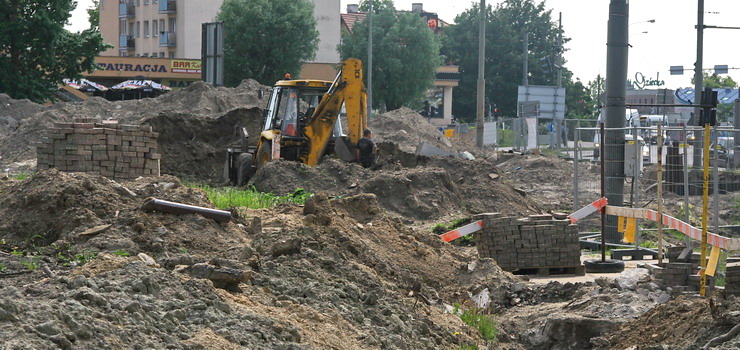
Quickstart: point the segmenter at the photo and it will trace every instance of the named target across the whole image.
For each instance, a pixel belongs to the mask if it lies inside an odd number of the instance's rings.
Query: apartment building
[[[201,29],[202,23],[214,21],[224,0],[100,0],[100,27],[104,40],[114,47],[100,54],[103,56],[122,56],[168,58],[201,59]]]

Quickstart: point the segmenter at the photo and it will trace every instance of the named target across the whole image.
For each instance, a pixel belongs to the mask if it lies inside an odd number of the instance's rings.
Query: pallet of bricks
[[[655,277],[654,282],[663,288],[670,287],[673,294],[690,293],[695,293],[699,291],[700,283],[700,277],[698,274],[701,258],[699,253],[692,253],[685,258],[681,258],[681,254],[685,247],[681,246],[667,248],[666,258],[668,258],[668,262],[661,265],[647,265]],[[707,276],[707,286],[709,291],[713,290],[715,283],[715,279],[711,276]]]
[[[555,218],[551,215],[533,215],[526,218],[505,217],[497,213],[480,215],[476,219],[483,220],[483,229],[476,233],[476,242],[479,256],[493,258],[503,270],[518,273],[536,273],[540,275],[545,275],[563,273],[581,275],[586,274],[580,260],[580,249],[578,240],[577,227],[566,220],[565,215]]]
[[[736,296],[740,296],[740,262],[735,262],[733,263],[727,263],[725,270],[725,290],[727,294],[731,294]]]
[[[152,131],[151,126],[125,125],[119,124],[115,121],[105,121],[97,124],[94,119],[84,119],[78,118],[72,123],[55,122],[47,131],[47,135],[37,146],[37,166],[38,170],[55,168],[61,171],[74,172],[85,172],[104,176],[114,179],[132,179],[142,176],[160,176],[160,157],[157,142],[158,133]]]

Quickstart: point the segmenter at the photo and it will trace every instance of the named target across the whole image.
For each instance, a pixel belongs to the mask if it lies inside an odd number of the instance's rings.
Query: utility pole
[[[619,206],[623,205],[624,175],[624,158],[625,154],[624,143],[625,130],[616,130],[612,128],[624,128],[625,124],[626,100],[626,86],[628,62],[628,49],[629,45],[628,32],[629,5],[627,0],[611,0],[609,10],[607,49],[607,63],[605,117],[606,130],[604,136],[605,189],[605,193],[610,205]],[[619,243],[623,237],[617,230],[617,217],[609,215],[606,217],[605,234],[606,243]]]
[[[557,71],[557,87],[560,88],[562,87],[562,68],[563,64],[562,51],[563,44],[562,35],[562,11],[559,14],[559,21],[558,44],[558,50],[556,59]]]
[[[697,35],[697,50],[694,75],[695,84],[694,91],[694,105],[699,104],[702,100],[703,78],[703,40],[704,18],[704,0],[698,0]],[[696,132],[695,137],[693,151],[693,164],[695,167],[702,164],[702,145],[704,135],[700,132]],[[694,126],[702,126],[700,120],[700,107],[694,107]]]
[[[528,33],[525,28],[525,31],[523,37],[523,68],[522,85],[524,86],[528,86]]]
[[[476,135],[476,144],[478,148],[483,148],[484,123],[484,116],[485,82],[484,76],[485,60],[485,32],[486,10],[486,5],[485,0],[481,0],[480,5],[479,14],[480,18],[479,39],[478,75],[477,88],[477,112]]]
[[[367,78],[368,82],[367,91],[367,116],[370,117],[372,116],[372,107],[373,103],[372,94],[372,82],[373,60],[373,20],[373,0],[369,1],[368,24],[368,53]]]

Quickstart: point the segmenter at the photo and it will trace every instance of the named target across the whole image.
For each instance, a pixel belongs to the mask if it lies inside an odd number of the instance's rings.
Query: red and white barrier
[[[631,208],[618,207],[610,206],[606,206],[606,213],[609,215],[640,218],[658,222],[659,218],[657,211],[649,209]],[[667,214],[662,214],[662,222],[666,227],[677,230],[695,240],[701,240],[702,230]],[[727,250],[740,250],[740,238],[729,238],[713,233],[708,232],[707,241],[710,245],[715,246]]]
[[[466,225],[450,231],[443,234],[439,235],[440,238],[446,242],[450,242],[459,238],[470,234],[480,230],[483,228],[483,220],[479,220]]]
[[[603,197],[569,215],[569,218],[572,224],[576,223],[577,221],[586,217],[600,210],[607,205],[607,198]]]

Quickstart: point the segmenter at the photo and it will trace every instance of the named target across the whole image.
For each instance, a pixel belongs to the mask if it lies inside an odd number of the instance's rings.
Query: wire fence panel
[[[659,136],[656,128],[638,127],[608,130],[623,132],[624,140],[611,138],[602,143],[606,152],[618,152],[620,157],[605,162],[607,186],[607,198],[622,198],[622,206],[657,209],[658,199],[658,158],[660,154],[662,166],[662,206],[665,213],[700,227],[703,203],[704,171],[703,164],[694,164],[694,152],[704,149],[695,149],[692,142],[695,138],[702,139],[705,132],[703,128],[679,126],[670,126],[662,129]],[[709,230],[715,233],[732,236],[740,233],[740,174],[734,161],[734,129],[715,127],[710,133],[708,206]],[[581,127],[574,130],[574,211],[599,197],[601,182],[600,177],[588,176],[600,173],[601,163],[600,155],[601,141],[597,128]],[[645,222],[642,227],[643,233],[649,236],[655,228],[655,224]],[[676,240],[683,240],[683,235],[672,230],[665,230]],[[624,169],[623,173],[614,169]],[[610,205],[618,204],[610,200]]]

